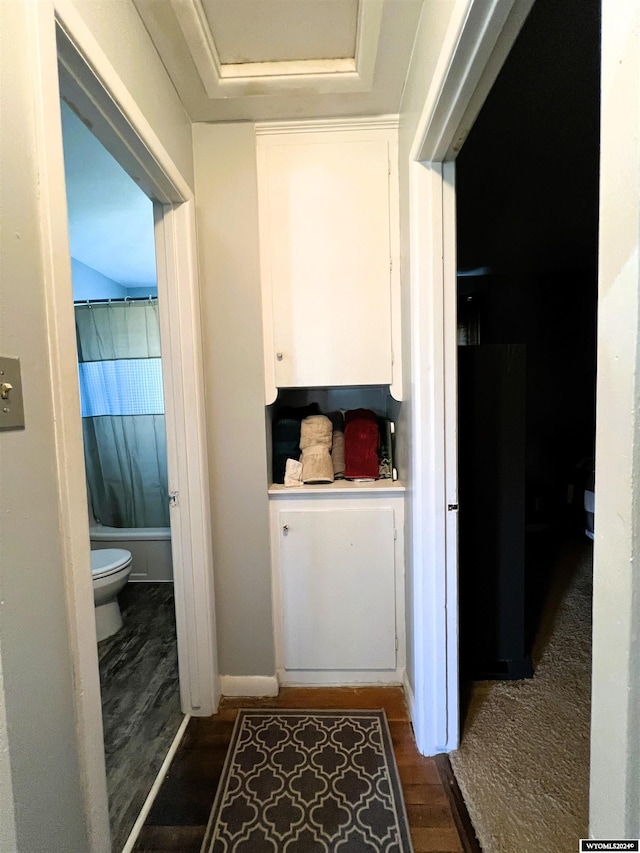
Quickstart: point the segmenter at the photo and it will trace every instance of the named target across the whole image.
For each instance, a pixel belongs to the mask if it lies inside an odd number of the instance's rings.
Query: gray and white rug
[[[384,711],[318,711],[246,709],[239,711],[227,757],[202,847],[202,853],[411,853],[412,849],[402,792]]]

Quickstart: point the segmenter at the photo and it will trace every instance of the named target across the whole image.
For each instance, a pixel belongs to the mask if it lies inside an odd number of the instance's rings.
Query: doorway
[[[590,644],[592,545],[586,534],[585,492],[594,468],[598,246],[600,88],[600,3],[536,1],[456,160],[457,238],[460,652],[462,735],[460,752],[451,759],[483,842],[494,836],[489,803],[492,795],[481,779],[477,768],[491,764],[495,749],[502,755],[495,783],[514,792],[503,835],[527,826],[527,809],[518,798],[518,786],[537,804],[534,810],[544,814],[544,796],[553,795],[562,810],[562,826],[550,826],[552,844],[567,850],[588,833]],[[544,836],[505,837],[504,848],[548,846]],[[571,777],[561,794],[550,788],[545,769],[553,763],[558,777]],[[517,734],[518,726],[539,744],[534,757]],[[561,743],[545,737],[552,729]]]
[[[104,746],[112,846],[117,851],[123,849],[183,719],[180,707],[166,446],[154,239],[153,205],[63,100],[61,104],[67,204],[87,492],[91,562],[104,561],[100,578],[93,570],[96,616]],[[114,576],[114,560],[132,559],[114,601],[104,599]]]
[[[584,532],[582,502],[586,478],[593,467],[595,422],[599,137],[599,2],[559,5],[537,0],[456,161],[458,277],[457,289],[460,371],[459,404],[460,488],[469,487],[469,502],[460,494],[460,573],[462,598],[474,584],[502,599],[514,618],[508,623],[503,609],[495,608],[488,593],[482,625],[497,641],[513,627],[512,649],[486,651],[483,663],[471,646],[482,632],[480,624],[463,643],[462,665],[481,676],[501,667],[525,674],[548,578],[526,571],[526,555],[541,551],[543,535],[571,528]],[[482,405],[482,396],[496,390],[497,366],[481,377],[481,362],[502,352],[510,359],[509,376],[513,384],[492,407]],[[486,495],[497,482],[492,470],[509,476],[489,508],[472,494]],[[511,487],[511,497],[501,511],[518,514],[502,523],[497,501]],[[519,442],[519,455],[501,459],[500,448],[507,450],[507,438]],[[509,406],[500,441],[495,441],[500,409]],[[499,567],[499,555],[482,553],[499,541],[505,564]],[[516,347],[522,348],[521,364],[514,361]],[[474,518],[483,514],[482,523],[474,533]],[[515,406],[518,388],[523,394],[521,407]],[[480,396],[476,406],[470,402],[474,389]],[[494,629],[501,618],[505,623],[501,630]],[[476,475],[469,469],[484,464]]]
[[[410,211],[412,382],[413,507],[410,515],[415,529],[412,541],[416,579],[414,598],[415,627],[414,726],[421,750],[430,753],[454,749],[458,746],[457,583],[457,490],[455,345],[456,339],[455,189],[455,159],[532,5],[531,1],[500,4],[471,3],[475,20],[452,20],[443,50],[447,62],[416,125],[408,124]],[[590,832],[595,837],[627,833],[636,815],[630,805],[637,787],[637,750],[630,722],[634,706],[625,700],[637,696],[633,615],[627,604],[636,591],[635,576],[627,567],[635,565],[635,538],[618,531],[635,531],[635,458],[631,450],[637,431],[634,405],[637,317],[637,187],[633,179],[638,159],[634,141],[639,115],[634,101],[624,97],[637,83],[638,45],[633,26],[638,16],[635,7],[621,20],[615,8],[602,4],[602,75],[600,211],[608,226],[599,232],[598,352],[606,357],[606,375],[599,361],[597,412],[597,485],[599,505],[595,545],[591,760],[590,793]],[[478,35],[478,17],[484,27]]]
[[[152,200],[160,308],[160,333],[165,354],[164,390],[172,538],[180,699],[183,714],[209,715],[216,709],[219,696],[212,579],[208,471],[206,450],[198,284],[195,263],[195,224],[193,192],[111,65],[102,54],[72,7],[56,8],[58,77],[54,66],[41,81],[43,105],[41,121],[47,144],[42,154],[49,195],[64,204],[63,141],[50,132],[59,126],[59,100],[62,95],[104,146]],[[102,849],[109,834],[94,617],[82,605],[92,598],[86,511],[77,518],[85,485],[74,472],[82,471],[82,439],[76,422],[76,404],[55,410],[59,431],[55,439],[62,471],[72,473],[60,480],[68,499],[61,522],[67,534],[65,564],[72,656],[75,673],[74,701],[81,771],[86,782],[85,815],[96,849]],[[59,219],[59,206],[44,205],[45,233],[52,250],[48,301],[52,361],[59,381],[75,372],[76,357],[69,289],[58,284],[69,280],[67,229]],[[185,729],[182,725],[172,745],[168,759]],[[49,36],[43,27],[42,41]]]

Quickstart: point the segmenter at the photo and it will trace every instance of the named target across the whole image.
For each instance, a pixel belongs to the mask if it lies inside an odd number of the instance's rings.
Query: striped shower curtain
[[[106,525],[116,527],[146,527],[169,526],[166,441],[158,312],[157,300],[131,301],[77,304],[75,310],[86,469],[90,501],[95,519]]]

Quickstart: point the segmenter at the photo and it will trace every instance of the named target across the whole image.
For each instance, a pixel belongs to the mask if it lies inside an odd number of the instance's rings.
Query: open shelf
[[[307,494],[316,492],[329,493],[342,493],[351,491],[361,493],[370,492],[379,494],[387,492],[392,493],[404,492],[406,487],[403,482],[386,479],[371,481],[337,480],[331,483],[317,484],[307,484],[291,487],[280,484],[271,484],[268,490],[268,495],[281,495],[294,496],[298,494]]]

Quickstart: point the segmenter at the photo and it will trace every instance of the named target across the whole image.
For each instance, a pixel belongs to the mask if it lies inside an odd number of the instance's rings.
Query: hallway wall
[[[593,666],[590,811],[590,833],[595,838],[640,838],[640,656],[640,516],[639,497],[640,471],[640,300],[640,7],[620,0],[602,3],[602,81],[597,412],[596,437],[596,497],[594,557]]]
[[[272,613],[264,386],[264,367],[259,252],[256,149],[254,123],[194,124],[196,207],[201,283],[210,476],[219,663],[220,676],[275,676],[275,658]]]
[[[0,580],[0,651],[2,658],[6,728],[3,761],[9,759],[13,792],[1,790],[0,814],[14,815],[16,844],[20,853],[53,849],[84,853],[89,848],[73,700],[73,677],[65,587],[65,544],[60,523],[60,502],[47,319],[43,248],[41,237],[38,156],[34,109],[38,69],[30,62],[34,37],[29,3],[1,3],[2,119],[2,277],[0,281],[0,352],[21,358],[26,429],[0,433],[0,492],[2,496]],[[72,303],[69,281],[69,311]]]

